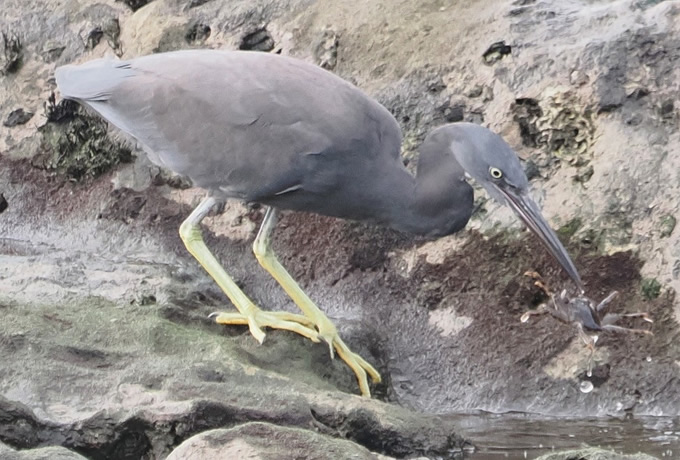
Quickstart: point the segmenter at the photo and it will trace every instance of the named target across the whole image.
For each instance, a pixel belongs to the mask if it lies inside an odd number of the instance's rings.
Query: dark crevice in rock
[[[211,28],[209,25],[202,23],[195,23],[189,27],[185,35],[185,39],[188,43],[192,45],[199,44],[204,42],[210,37],[211,33]]]
[[[239,50],[248,50],[268,52],[272,51],[275,46],[275,41],[267,30],[267,29],[263,27],[255,30],[244,35],[239,46]]]
[[[219,427],[232,426],[236,423],[248,420],[248,416],[220,405],[209,403],[201,403],[196,405],[193,412],[180,419],[165,423],[153,422],[140,415],[117,421],[115,416],[110,416],[103,412],[99,413],[88,419],[71,425],[59,425],[39,420],[29,409],[18,403],[12,402],[0,397],[0,440],[10,446],[21,449],[41,447],[51,445],[59,445],[76,451],[92,460],[135,460],[157,458],[152,453],[152,446],[163,446],[166,454],[174,447],[190,436],[204,430]]]
[[[541,133],[533,121],[543,115],[542,110],[537,100],[532,98],[517,98],[511,108],[513,114],[513,118],[519,125],[522,142],[525,146],[534,148],[538,146],[538,139]]]
[[[13,447],[22,449],[35,447],[44,443],[50,443],[51,432],[58,430],[58,426],[45,422],[39,421],[32,411],[27,407],[20,403],[9,401],[0,395],[0,441],[1,441]],[[57,444],[64,439],[60,435]]]
[[[103,37],[104,33],[100,27],[96,27],[91,30],[88,34],[86,38],[86,43],[85,47],[87,50],[91,50],[95,48],[100,42],[102,37]]]
[[[34,114],[31,112],[26,111],[22,108],[11,111],[7,118],[3,123],[4,126],[9,127],[13,127],[18,125],[22,125],[28,122],[32,118]]]
[[[190,0],[187,6],[187,9],[195,8],[203,5],[213,0]]]
[[[72,443],[67,441],[63,446],[74,450],[92,460],[149,460],[156,457],[152,455],[152,445],[149,433],[153,434],[154,428],[148,421],[137,418],[133,418],[126,420],[119,425],[115,425],[113,420],[104,417],[99,419],[92,418],[88,420],[87,432],[84,428],[79,439],[74,437],[73,432],[69,433],[69,439],[74,439]]]
[[[46,117],[48,122],[64,122],[74,119],[79,109],[79,104],[72,100],[62,100],[58,103],[56,103],[56,97],[54,93],[52,93],[49,98],[45,106]]]
[[[15,32],[2,32],[2,39],[3,49],[2,56],[0,59],[0,75],[12,74],[18,72],[21,66],[23,58],[23,44],[21,38]]]
[[[501,60],[506,56],[511,54],[511,46],[506,44],[505,41],[500,41],[492,44],[482,55],[483,59],[486,64],[493,64]]]
[[[85,39],[85,47],[88,51],[94,49],[100,42],[102,38],[106,38],[111,49],[120,57],[122,54],[122,46],[120,42],[120,26],[117,18],[109,18],[95,27],[90,31]]]
[[[459,122],[465,120],[465,104],[458,104],[454,105],[446,104],[439,109],[443,113],[445,121],[451,123]]]
[[[115,1],[121,2],[125,4],[133,11],[137,11],[137,10],[151,2],[153,0],[117,0]]]
[[[460,453],[467,442],[464,439],[452,433],[446,437],[446,441],[435,448],[428,444],[428,440],[416,436],[411,438],[404,436],[404,433],[393,428],[384,426],[375,414],[369,411],[361,409],[356,409],[344,414],[333,412],[312,411],[315,422],[322,432],[354,441],[372,451],[391,456],[402,458],[414,455],[432,455],[450,459],[456,453]]]

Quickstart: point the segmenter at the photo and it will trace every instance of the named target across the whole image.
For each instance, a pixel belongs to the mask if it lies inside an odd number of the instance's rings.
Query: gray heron
[[[415,176],[404,167],[400,154],[402,136],[399,124],[387,109],[353,85],[320,67],[290,57],[246,51],[187,50],[150,55],[129,60],[97,59],[81,65],[67,65],[56,69],[56,81],[62,96],[88,106],[140,144],[152,162],[190,179],[193,185],[209,191],[207,196],[180,226],[180,236],[190,252],[218,284],[239,312],[217,313],[217,323],[247,325],[260,344],[265,338],[264,327],[292,331],[317,342],[324,340],[356,374],[362,395],[370,396],[368,377],[378,383],[381,377],[374,367],[346,346],[330,319],[315,305],[278,261],[270,244],[279,209],[303,211],[386,226],[404,232],[435,237],[451,234],[465,228],[473,209],[473,190],[466,180],[469,176],[483,186],[491,197],[511,207],[521,220],[534,232],[582,291],[582,282],[573,262],[530,196],[528,181],[516,154],[502,138],[485,127],[469,123],[452,123],[434,129],[422,143]],[[230,277],[204,243],[199,224],[215,205],[230,198],[263,204],[268,208],[252,248],[258,261],[271,274],[304,314],[265,311],[258,308]]]

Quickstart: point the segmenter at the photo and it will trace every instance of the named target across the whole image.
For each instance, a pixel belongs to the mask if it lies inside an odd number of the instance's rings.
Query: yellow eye
[[[490,167],[489,170],[490,175],[495,179],[500,179],[503,175],[502,171],[499,169],[494,167]]]

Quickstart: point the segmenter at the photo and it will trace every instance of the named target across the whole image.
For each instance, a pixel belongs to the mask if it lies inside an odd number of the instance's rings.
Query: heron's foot
[[[376,369],[359,355],[351,351],[340,337],[335,326],[324,314],[316,322],[302,315],[285,312],[271,312],[255,308],[250,316],[233,312],[217,312],[210,315],[217,323],[225,325],[248,325],[251,333],[262,344],[266,335],[262,329],[266,327],[291,331],[303,336],[317,343],[322,340],[329,345],[332,358],[335,352],[354,372],[358,381],[362,396],[370,397],[370,391],[368,381],[369,376],[374,383],[379,383],[381,379],[380,375]]]
[[[321,314],[320,318],[315,318],[316,326],[319,333],[319,337],[327,343],[330,349],[330,353],[332,358],[334,357],[334,352],[352,369],[356,376],[362,396],[370,397],[370,390],[368,382],[368,377],[376,384],[381,382],[381,376],[377,370],[357,353],[352,352],[340,337],[335,326],[326,315]]]
[[[262,329],[266,327],[291,331],[307,338],[316,343],[320,342],[320,337],[312,321],[305,316],[281,311],[275,312],[265,311],[258,308],[254,308],[249,315],[238,313],[217,312],[210,315],[217,323],[225,325],[247,325],[251,333],[260,344],[264,342],[265,333]]]

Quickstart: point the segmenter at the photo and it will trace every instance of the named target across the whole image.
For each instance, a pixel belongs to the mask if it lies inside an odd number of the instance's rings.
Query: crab
[[[592,373],[592,360],[598,338],[596,334],[590,335],[586,331],[602,332],[606,331],[625,332],[653,335],[651,331],[644,329],[629,328],[615,325],[622,318],[641,318],[645,321],[652,323],[652,319],[647,312],[627,313],[607,313],[606,308],[617,295],[618,291],[613,291],[604,299],[598,303],[581,293],[571,297],[565,288],[559,295],[555,295],[542,279],[541,275],[533,271],[529,271],[524,274],[533,279],[536,286],[546,293],[551,298],[546,302],[540,305],[534,310],[525,312],[519,320],[524,323],[532,316],[548,313],[564,323],[576,325],[578,335],[590,351],[588,366],[588,375]]]

